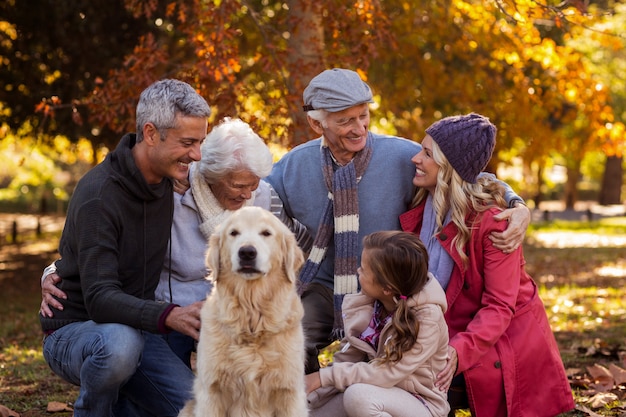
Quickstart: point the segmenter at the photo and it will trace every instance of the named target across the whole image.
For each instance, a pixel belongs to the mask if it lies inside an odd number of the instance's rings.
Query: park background
[[[266,141],[277,158],[292,147],[313,137],[302,109],[302,91],[312,77],[328,67],[354,68],[374,90],[371,130],[420,141],[427,126],[442,117],[474,111],[487,116],[499,127],[495,154],[487,169],[511,184],[534,211],[525,249],[529,270],[539,283],[565,360],[572,369],[572,383],[582,415],[600,412],[623,414],[623,380],[614,377],[623,366],[624,318],[623,282],[626,277],[624,179],[626,97],[626,4],[619,1],[553,0],[426,1],[410,0],[190,0],[182,2],[155,0],[6,0],[0,4],[0,212],[0,290],[4,301],[0,306],[0,403],[31,416],[52,400],[71,401],[74,390],[55,379],[42,364],[36,322],[38,273],[55,255],[55,245],[67,203],[77,180],[113,148],[123,133],[134,130],[134,110],[140,91],[159,78],[177,78],[189,82],[207,99],[213,110],[210,127],[227,115],[246,120]],[[590,400],[600,392],[614,394],[594,409]]]

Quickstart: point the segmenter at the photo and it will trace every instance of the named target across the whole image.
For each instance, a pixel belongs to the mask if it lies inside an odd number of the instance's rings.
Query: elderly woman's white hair
[[[246,170],[261,178],[267,177],[272,169],[273,159],[271,152],[261,137],[256,134],[248,124],[239,119],[232,119],[227,117],[219,124],[212,129],[201,146],[202,157],[198,163],[200,174],[211,184],[232,172]]]

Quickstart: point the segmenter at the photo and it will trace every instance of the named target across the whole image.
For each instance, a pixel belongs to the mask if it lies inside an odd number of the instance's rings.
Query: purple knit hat
[[[476,183],[477,177],[484,169],[490,160],[495,146],[496,128],[487,118],[475,113],[471,113],[467,115],[446,117],[434,123],[426,129],[426,133],[432,137],[444,154],[454,169],[465,182]]]

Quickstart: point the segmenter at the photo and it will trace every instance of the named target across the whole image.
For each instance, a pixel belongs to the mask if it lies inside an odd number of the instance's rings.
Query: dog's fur
[[[304,337],[301,323],[303,308],[295,287],[298,269],[303,265],[303,255],[292,232],[269,211],[256,207],[246,207],[236,211],[221,224],[210,238],[207,259],[214,287],[202,309],[202,322],[197,359],[197,374],[194,384],[194,397],[180,413],[178,417],[303,417],[308,415],[304,378]]]

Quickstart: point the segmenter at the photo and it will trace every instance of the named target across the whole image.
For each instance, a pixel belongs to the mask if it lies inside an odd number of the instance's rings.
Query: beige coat
[[[367,343],[358,338],[368,325],[372,316],[374,299],[360,293],[345,296],[343,307],[344,325],[346,336],[341,343],[341,350],[335,354],[332,366],[320,369],[322,387],[334,386],[342,392],[351,384],[362,383],[385,387],[397,387],[418,395],[426,401],[434,417],[447,416],[449,409],[446,394],[434,386],[436,376],[444,367],[446,363],[448,340],[448,330],[444,318],[444,313],[447,307],[445,292],[431,275],[424,289],[409,299],[409,306],[413,308],[420,324],[417,342],[410,351],[405,352],[401,360],[392,364],[376,364],[369,362],[374,358],[383,356],[384,344],[390,337],[390,322],[385,326],[380,336],[379,348],[377,352]]]

